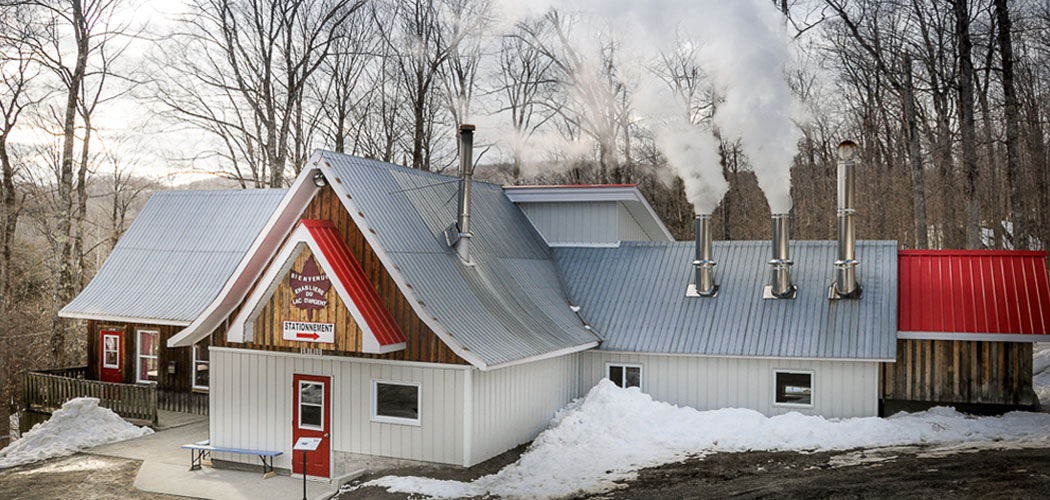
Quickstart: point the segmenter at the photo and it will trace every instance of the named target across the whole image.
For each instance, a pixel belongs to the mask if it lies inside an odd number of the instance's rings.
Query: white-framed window
[[[209,353],[210,339],[206,338],[193,346],[192,350],[193,354],[191,375],[192,377],[192,385],[193,389],[204,390],[209,390],[209,378],[210,370]]]
[[[372,379],[371,420],[377,422],[410,425],[421,425],[420,413],[421,399],[421,384],[410,382],[395,381]]]
[[[814,372],[806,370],[779,370],[774,370],[774,406],[783,406],[809,408],[813,406],[814,384]]]
[[[120,369],[120,336],[116,334],[103,334],[103,367],[107,369]]]
[[[299,390],[298,407],[298,427],[302,429],[315,430],[324,431],[324,383],[316,381],[300,380],[298,390]]]
[[[623,388],[636,387],[641,388],[642,384],[642,365],[637,364],[615,363],[606,363],[606,377],[619,387]]]
[[[141,383],[157,383],[159,372],[159,332],[154,330],[139,330],[137,333],[137,348],[136,352],[137,359],[136,380]]]

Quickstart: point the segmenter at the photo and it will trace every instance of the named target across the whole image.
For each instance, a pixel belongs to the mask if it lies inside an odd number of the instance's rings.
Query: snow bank
[[[898,445],[1000,441],[1022,441],[1050,445],[1050,414],[1015,412],[999,417],[971,417],[947,408],[935,408],[922,413],[900,414],[887,418],[828,419],[791,413],[770,418],[747,409],[696,410],[653,401],[651,397],[634,388],[625,390],[604,379],[586,395],[558,413],[549,428],[539,435],[518,461],[493,474],[468,483],[416,477],[387,476],[355,487],[380,486],[394,492],[412,493],[441,498],[492,495],[521,498],[559,497],[582,491],[597,492],[615,488],[614,480],[630,478],[638,468],[679,461],[689,456],[704,456],[712,453],[757,450],[831,450]]]
[[[1050,407],[1050,343],[1036,343],[1034,346],[1033,359],[1033,387],[1043,407]]]
[[[35,426],[19,439],[0,451],[0,469],[72,454],[83,449],[152,434],[153,430],[147,427],[138,427],[127,422],[111,410],[97,406],[100,401],[96,398],[77,398],[67,402],[46,421]]]

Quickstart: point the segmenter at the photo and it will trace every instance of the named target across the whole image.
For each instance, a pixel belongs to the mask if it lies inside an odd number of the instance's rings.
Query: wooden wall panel
[[[304,211],[301,218],[329,220],[334,224],[381,298],[408,339],[405,349],[394,353],[375,355],[339,350],[324,351],[326,354],[437,363],[468,364],[439,339],[433,332],[416,314],[374,251],[369,245],[358,227],[344,208],[332,187],[322,188]],[[247,343],[231,343],[226,341],[225,328],[221,328],[212,335],[212,345],[286,352],[300,352],[306,346],[292,345],[280,345],[257,340]],[[269,266],[284,264],[270,261]],[[310,348],[317,348],[318,344],[311,344]],[[230,318],[237,315],[236,309]]]
[[[142,330],[150,330],[159,332],[158,367],[158,388],[179,391],[190,391],[192,387],[191,375],[192,365],[192,352],[189,347],[175,348],[167,348],[167,340],[183,328],[178,326],[131,323],[120,323],[89,320],[87,324],[87,337],[88,361],[87,378],[95,380],[99,379],[100,357],[100,347],[99,343],[101,330],[115,330],[123,332],[123,343],[121,355],[121,365],[123,369],[123,383],[136,383],[137,343],[137,331]],[[168,366],[174,361],[174,373],[168,373]]]
[[[1032,387],[1032,343],[899,339],[896,363],[884,363],[881,368],[881,395],[882,399],[952,403],[979,403],[1003,405],[1030,405],[1035,401]]]

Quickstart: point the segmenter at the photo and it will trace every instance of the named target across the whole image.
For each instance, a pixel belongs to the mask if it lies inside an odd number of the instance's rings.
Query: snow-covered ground
[[[470,482],[447,481],[418,477],[386,476],[359,486],[381,486],[393,491],[443,498],[491,495],[515,498],[559,497],[581,491],[597,492],[615,488],[614,481],[633,477],[636,469],[719,452],[739,452],[753,450],[790,450],[813,451],[923,444],[954,445],[961,443],[992,443],[1003,446],[1050,446],[1050,414],[1015,412],[999,417],[972,417],[947,408],[935,408],[925,412],[881,418],[826,419],[793,413],[772,417],[747,409],[695,410],[658,402],[635,388],[624,390],[604,379],[585,396],[559,412],[550,425],[515,462],[496,473]]]
[[[46,421],[35,426],[19,439],[0,451],[0,469],[24,464],[55,457],[66,456],[87,448],[152,434],[153,430],[147,427],[139,427],[127,422],[111,410],[97,406],[99,402],[97,398],[77,398],[67,402]]]
[[[1050,407],[1050,343],[1037,343],[1034,345],[1033,364],[1033,387],[1041,403],[1044,408]]]

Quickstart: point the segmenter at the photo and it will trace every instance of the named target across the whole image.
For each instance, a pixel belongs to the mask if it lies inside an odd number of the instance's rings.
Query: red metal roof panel
[[[385,346],[407,342],[407,338],[400,328],[368,279],[361,265],[355,258],[332,222],[325,220],[304,219],[300,222],[307,228],[326,259],[332,267],[340,283],[348,293],[363,317],[368,327],[380,345]]]
[[[898,330],[904,332],[972,333],[990,334],[1050,334],[1050,285],[1046,265],[1046,251],[922,250],[901,250],[898,255],[899,279],[899,299]]]

